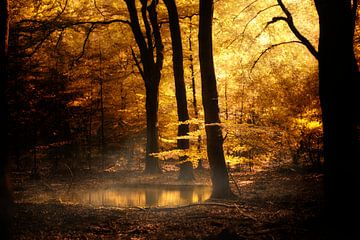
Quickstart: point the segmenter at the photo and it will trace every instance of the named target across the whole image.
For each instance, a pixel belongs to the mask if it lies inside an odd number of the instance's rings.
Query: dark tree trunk
[[[147,128],[147,142],[146,149],[145,172],[152,174],[161,172],[161,170],[158,158],[152,155],[153,153],[157,153],[159,149],[158,140],[158,102],[159,84],[161,76],[161,71],[163,63],[163,46],[159,26],[157,20],[156,1],[152,1],[148,7],[148,0],[141,0],[142,7],[141,10],[143,20],[146,32],[145,31],[146,41],[143,33],[142,33],[136,8],[135,4],[135,0],[125,0],[130,17],[131,23],[130,25],[140,52],[141,62],[137,61],[134,51],[133,55],[135,62],[145,83],[146,95],[146,102],[145,106],[146,110]],[[156,54],[154,54],[154,50],[156,50]]]
[[[193,105],[195,118],[198,120],[199,118],[196,95],[196,90],[195,77],[193,53],[192,44],[192,17],[190,17],[189,31],[189,35],[188,40],[190,54],[189,58],[190,64],[191,81],[192,95],[193,99],[192,104]],[[201,135],[200,132],[197,138],[197,148],[199,154],[201,151]],[[196,169],[201,171],[204,169],[203,164],[203,159],[199,159],[198,161],[198,165]],[[200,129],[199,124],[197,122],[195,130],[199,130]]]
[[[159,164],[159,160],[154,156],[151,155],[154,153],[158,153],[159,151],[158,139],[159,135],[158,128],[158,114],[157,116],[158,108],[158,86],[154,86],[154,90],[149,87],[146,88],[146,107],[147,129],[147,136],[146,155],[145,168],[145,172],[151,174],[160,173],[161,169]]]
[[[212,44],[212,28],[213,6],[213,0],[200,0],[200,12],[199,35],[199,52],[201,76],[202,88],[202,95],[205,118],[205,125],[207,140],[207,153],[211,170],[211,178],[213,187],[212,198],[230,198],[234,196],[230,188],[228,174],[225,162],[223,147],[223,139],[220,124],[217,89],[213,59]]]
[[[322,113],[324,140],[325,178],[326,215],[331,231],[348,240],[357,229],[354,219],[358,219],[360,198],[357,192],[360,188],[360,176],[359,133],[357,129],[359,125],[359,87],[358,70],[353,49],[353,39],[355,20],[354,11],[350,1],[336,0],[315,0],[316,5],[319,16],[320,26],[319,53],[319,91]]]
[[[1,138],[1,144],[2,144],[0,156],[0,236],[5,239],[10,238],[9,231],[11,215],[11,210],[12,200],[11,193],[9,188],[8,169],[8,135],[7,131],[8,119],[8,109],[7,104],[6,91],[8,79],[8,49],[9,27],[9,10],[8,1],[0,1],[0,97],[1,105],[0,126],[1,130],[0,134]]]
[[[179,20],[177,9],[176,5],[175,0],[163,0],[166,6],[168,11],[172,43],[173,57],[173,67],[175,83],[176,96],[178,119],[181,123],[189,120],[189,116],[188,112],[187,103],[185,83],[184,76],[183,57],[183,53]],[[187,136],[189,132],[189,124],[180,124],[178,127],[178,136]],[[189,139],[178,139],[177,144],[179,149],[189,149]]]
[[[99,68],[100,66],[99,73],[99,82],[100,92],[99,90],[100,98],[100,124],[101,122],[100,129],[100,135],[99,144],[101,156],[101,169],[104,169],[105,165],[105,155],[104,157],[105,151],[105,143],[104,124],[104,93],[103,89],[104,87],[104,83],[102,65],[102,54],[100,46],[99,47]]]
[[[179,18],[175,0],[164,0],[168,13],[172,43],[173,57],[173,68],[175,83],[175,88],[177,108],[178,120],[180,122],[185,122],[189,120],[189,116],[188,112],[187,103],[186,90],[184,77],[183,54],[181,35],[180,27],[179,22]],[[188,136],[189,130],[189,123],[184,124],[180,123],[178,126],[178,132],[177,147],[180,149],[189,149],[189,139],[180,138],[184,136]],[[180,164],[180,172],[179,179],[187,180],[194,179],[194,175],[192,171],[192,163],[183,162],[185,163]],[[185,156],[182,160],[186,160]]]

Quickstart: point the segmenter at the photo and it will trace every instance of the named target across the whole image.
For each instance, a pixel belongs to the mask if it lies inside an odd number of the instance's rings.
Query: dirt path
[[[152,239],[290,239],[326,239],[321,223],[320,217],[323,200],[322,189],[322,175],[301,169],[279,168],[253,173],[233,173],[234,178],[241,186],[241,195],[238,201],[197,204],[176,208],[95,208],[77,205],[67,205],[56,203],[35,204],[31,203],[16,203],[13,230],[14,239]]]

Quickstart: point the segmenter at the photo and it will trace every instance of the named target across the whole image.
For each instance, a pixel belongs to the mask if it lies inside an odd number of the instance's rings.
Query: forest
[[[67,0],[0,0],[0,57],[1,135],[0,176],[0,239],[285,239],[358,239],[360,235],[357,222],[360,212],[360,120],[359,91],[360,35],[359,4],[356,0]]]

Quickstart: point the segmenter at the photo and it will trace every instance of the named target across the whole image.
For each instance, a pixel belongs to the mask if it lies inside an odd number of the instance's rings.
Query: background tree
[[[11,216],[11,206],[12,202],[9,183],[8,166],[8,134],[7,130],[8,122],[7,92],[8,78],[8,51],[9,29],[9,5],[8,1],[1,1],[0,6],[0,97],[1,111],[0,134],[3,145],[1,150],[0,157],[0,234],[6,239],[10,238],[8,230],[9,231]]]
[[[211,171],[211,178],[213,187],[212,194],[212,198],[229,198],[234,196],[230,188],[228,174],[226,166],[223,148],[223,138],[220,123],[218,100],[215,72],[213,60],[212,37],[213,1],[205,0],[200,0],[199,40],[199,54],[201,74],[203,104],[205,116],[205,124],[207,148],[207,153]]]

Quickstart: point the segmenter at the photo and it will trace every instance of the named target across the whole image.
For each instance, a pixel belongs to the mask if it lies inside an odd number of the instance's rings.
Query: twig
[[[89,29],[88,29],[85,39],[83,43],[82,50],[80,54],[75,60],[73,63],[74,65],[74,63],[79,61],[83,56],[85,53],[85,51],[86,45],[89,39],[91,32],[94,30],[95,26],[93,23]]]
[[[229,45],[225,47],[228,48],[237,40],[239,36],[242,36],[241,40],[243,39],[245,32],[247,29],[250,23],[258,17],[261,13],[266,11],[274,7],[278,6],[278,4],[273,4],[275,5],[272,5],[260,10],[246,23],[244,28],[242,32],[228,44]]]
[[[293,40],[295,41],[290,41],[278,43],[279,44],[274,44],[270,46],[263,51],[262,52],[254,62],[250,70],[250,73],[251,75],[252,71],[255,67],[258,62],[265,53],[278,46],[279,46],[287,44],[296,43],[304,45],[303,44],[301,41]]]
[[[93,0],[94,5],[97,11],[99,12],[101,16],[105,18],[105,16],[102,11],[101,11],[97,5],[97,4],[96,0]]]
[[[164,211],[169,210],[175,210],[192,207],[197,206],[217,206],[229,208],[237,208],[236,204],[231,205],[229,204],[220,203],[216,202],[205,202],[203,203],[195,203],[187,205],[175,207],[169,207],[163,208],[164,207],[152,208],[151,209],[154,210]],[[151,208],[144,208],[146,209],[150,209]]]
[[[250,3],[241,10],[238,15],[233,18],[233,21],[237,19],[236,18],[240,16],[242,12],[243,13],[245,11],[258,1],[259,0],[254,0],[254,1]]]

